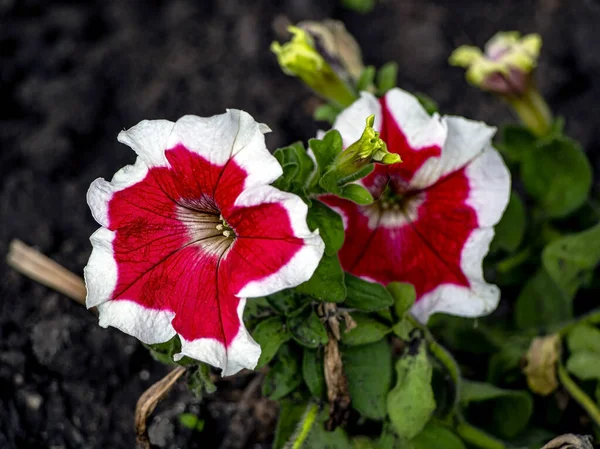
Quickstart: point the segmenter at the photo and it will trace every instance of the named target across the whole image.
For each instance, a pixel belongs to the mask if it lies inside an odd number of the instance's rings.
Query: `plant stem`
[[[506,445],[501,441],[489,435],[485,432],[461,420],[458,424],[455,429],[457,433],[464,441],[481,449],[506,449]]]
[[[515,96],[505,97],[507,101],[511,106],[523,124],[534,134],[539,137],[547,135],[550,131],[553,118],[550,110],[547,104],[535,86],[531,86],[522,96]]]
[[[560,381],[568,392],[588,414],[595,424],[600,427],[600,410],[593,401],[572,379],[567,372],[563,364],[561,362],[558,366],[558,376]]]
[[[285,449],[300,449],[306,440],[312,429],[318,415],[319,408],[317,404],[311,401],[307,407],[302,419],[298,425],[296,432],[289,442],[286,444]]]

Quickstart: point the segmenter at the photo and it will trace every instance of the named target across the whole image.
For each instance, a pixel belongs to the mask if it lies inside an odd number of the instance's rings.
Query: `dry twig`
[[[141,395],[136,405],[135,416],[135,426],[137,447],[140,449],[150,449],[151,447],[147,431],[147,420],[149,416],[153,411],[157,405],[168,393],[177,381],[185,372],[186,368],[181,366],[177,366],[162,379],[154,384]]]
[[[34,280],[63,294],[81,304],[85,306],[86,290],[84,280],[80,277],[65,268],[56,262],[16,238],[10,243],[9,250],[7,257],[7,264],[17,271]]]
[[[541,449],[593,449],[591,442],[592,440],[590,436],[577,435],[573,434],[567,434],[556,437],[552,440],[542,447]]]

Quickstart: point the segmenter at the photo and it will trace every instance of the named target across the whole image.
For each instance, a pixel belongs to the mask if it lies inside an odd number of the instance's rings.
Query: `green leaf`
[[[392,428],[391,424],[385,421],[382,432],[376,444],[376,449],[413,449],[412,445],[405,440],[401,439],[395,432]]]
[[[145,345],[150,351],[151,356],[156,360],[160,362],[169,365],[173,365],[177,363],[173,359],[174,354],[177,354],[181,352],[181,343],[177,334],[173,338],[166,342],[157,344],[149,345]]]
[[[574,353],[568,358],[566,366],[567,370],[581,380],[585,381],[588,380],[600,380],[600,353],[589,351],[585,351],[581,350]]]
[[[533,400],[528,392],[515,390],[505,390],[486,383],[463,380],[461,390],[460,401],[471,421],[504,438],[513,438],[526,428],[533,410]]]
[[[438,104],[432,98],[425,94],[420,92],[414,94],[417,99],[421,105],[426,111],[429,115],[433,115],[433,114],[438,112],[439,110]]]
[[[286,316],[292,314],[311,301],[310,299],[304,297],[293,289],[286,289],[271,295],[266,298],[271,307],[277,312]]]
[[[266,397],[273,400],[279,400],[289,394],[302,384],[303,381],[300,367],[300,363],[298,355],[290,344],[284,344],[279,350],[277,356],[277,361],[272,366],[265,377],[262,389],[262,394]]]
[[[303,346],[310,348],[316,348],[327,343],[328,339],[327,332],[323,324],[313,309],[309,304],[308,306],[299,311],[295,314],[288,317],[287,322],[287,326],[294,339]]]
[[[333,125],[337,117],[342,110],[334,105],[330,104],[323,104],[315,109],[313,116],[314,121],[322,121],[327,122],[331,125]]]
[[[549,275],[568,296],[573,297],[577,291],[600,261],[600,224],[585,231],[560,238],[547,245],[543,252],[542,257],[543,264]]]
[[[297,142],[289,146],[277,149],[274,153],[274,155],[282,167],[283,171],[282,176],[273,184],[277,187],[283,190],[303,194],[305,187],[314,168],[314,162],[308,155],[302,142]]]
[[[413,448],[411,449],[431,449],[435,448],[446,449],[466,449],[466,447],[462,440],[450,430],[435,423],[429,422],[425,427],[421,433],[411,440]]]
[[[495,236],[490,248],[493,252],[498,249],[510,252],[517,250],[523,239],[526,225],[526,221],[525,208],[522,201],[517,193],[513,191],[510,196],[510,200],[502,218],[499,223],[495,226]]]
[[[356,84],[356,90],[359,92],[367,90],[372,86],[375,76],[376,70],[374,66],[366,66],[363,70]]]
[[[351,449],[351,443],[345,431],[340,427],[337,428],[332,432],[325,431],[324,424],[329,418],[328,407],[319,414],[319,415],[307,439],[302,447],[306,449]]]
[[[275,311],[274,311],[266,298],[263,297],[257,298],[248,299],[243,314],[243,320],[248,330],[251,331],[255,328],[258,323],[266,318],[275,314]]]
[[[307,407],[306,401],[297,400],[296,398],[285,398],[279,402],[279,414],[273,444],[273,449],[283,449],[294,433],[298,424],[301,420]]]
[[[332,163],[335,158],[343,149],[343,143],[339,131],[335,130],[330,130],[324,135],[322,139],[309,139],[309,145],[317,161],[319,173],[324,173],[327,167]]]
[[[404,341],[408,341],[411,337],[411,333],[415,327],[410,320],[405,317],[393,325],[392,330],[395,335]]]
[[[320,202],[315,200],[312,204],[308,211],[307,222],[311,232],[319,228],[319,233],[325,244],[325,255],[332,256],[337,254],[344,242],[344,228],[342,219],[340,215],[332,209]]]
[[[281,345],[288,341],[291,337],[291,335],[287,329],[282,317],[271,317],[259,323],[252,333],[252,337],[261,346],[261,354],[257,364],[256,369],[263,367],[271,361],[279,349]]]
[[[324,355],[322,350],[305,348],[304,351],[302,370],[304,380],[309,390],[315,399],[320,400],[324,400],[326,393],[326,386],[324,376]]]
[[[394,310],[397,317],[402,318],[412,307],[416,299],[416,292],[414,287],[411,283],[396,282],[392,282],[388,284],[386,288],[393,298],[394,302]]]
[[[343,344],[350,346],[362,345],[376,342],[382,339],[391,332],[391,328],[387,325],[371,317],[370,315],[362,313],[353,313],[352,317],[356,324],[356,326],[350,330],[345,330],[341,335],[341,340]]]
[[[344,368],[348,382],[348,388],[353,408],[366,418],[377,420],[383,420],[386,415],[386,396],[391,386],[392,370],[391,348],[387,340],[381,340],[373,344],[342,348],[342,357]]]
[[[383,96],[388,91],[393,88],[397,86],[398,64],[394,62],[388,62],[382,66],[379,70],[377,74],[377,79],[376,83],[379,96]]]
[[[580,351],[588,351],[595,352],[600,354],[600,330],[597,328],[585,323],[582,323],[575,326],[567,335],[567,342],[569,349],[572,353]]]
[[[503,155],[507,157],[508,160],[515,162],[520,161],[527,154],[534,151],[538,139],[526,128],[520,125],[515,125],[511,124],[505,126],[502,130],[502,138],[498,147]]]
[[[341,188],[340,196],[353,202],[360,205],[367,205],[372,204],[374,200],[371,194],[368,190],[361,186],[357,184],[347,184]]]
[[[592,170],[588,160],[578,143],[568,138],[555,136],[553,139],[539,143],[534,150],[523,154],[521,165],[521,172],[523,184],[528,192],[542,207],[548,216],[552,218],[565,217],[581,206],[587,199],[592,184]]]
[[[200,364],[188,369],[188,388],[196,398],[201,399],[203,398],[205,394],[213,394],[217,389],[210,377],[210,366],[204,363],[200,363]]]
[[[306,282],[296,287],[296,291],[309,296],[320,301],[333,302],[342,302],[346,296],[346,288],[344,282],[344,273],[342,269],[337,255],[333,256],[329,256],[325,255],[321,260],[313,276]]]
[[[394,429],[401,438],[412,439],[421,432],[431,417],[436,406],[433,390],[431,385],[432,379],[432,367],[423,341],[415,341],[410,344],[408,351],[396,362],[397,383],[387,396],[387,411]]]
[[[522,289],[516,301],[514,315],[516,327],[520,329],[542,328],[568,320],[572,317],[572,306],[570,298],[559,288],[545,270],[539,269],[529,280]]]
[[[363,280],[356,276],[346,273],[345,277],[346,289],[346,299],[344,304],[348,307],[364,311],[375,311],[389,307],[394,304],[394,299],[388,290],[380,284]]]

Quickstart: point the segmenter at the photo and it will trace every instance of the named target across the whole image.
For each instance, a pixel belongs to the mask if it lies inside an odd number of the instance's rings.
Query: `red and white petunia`
[[[484,281],[482,263],[494,234],[493,226],[498,222],[508,202],[510,190],[510,175],[499,154],[490,144],[495,130],[482,123],[451,116],[429,116],[414,96],[395,88],[379,100],[369,93],[363,93],[360,99],[339,115],[333,127],[341,132],[345,147],[359,138],[366,117],[375,113],[375,129],[379,131],[390,152],[399,154],[404,162],[390,166],[377,165],[374,172],[360,182],[374,195],[375,203],[365,207],[334,196],[325,196],[324,201],[340,213],[344,221],[346,238],[339,255],[343,268],[354,275],[385,284],[395,281],[409,282],[415,286],[417,299],[412,312],[424,323],[432,313],[439,312],[472,317],[484,315],[494,310],[499,300],[499,288]]]
[[[306,225],[307,207],[299,197],[279,190],[269,185],[283,173],[279,163],[266,149],[263,133],[269,130],[243,111],[229,110],[224,114],[211,117],[184,116],[175,123],[164,120],[143,121],[118,136],[119,141],[130,146],[139,155],[135,163],[118,171],[110,183],[101,178],[93,182],[88,193],[88,201],[94,217],[101,226],[91,237],[93,250],[84,274],[88,291],[87,307],[98,307],[101,326],[114,326],[148,344],[165,342],[178,334],[183,345],[176,359],[185,355],[221,368],[223,375],[231,375],[243,368],[254,369],[261,350],[245,328],[241,318],[247,298],[263,296],[298,285],[311,277],[323,254],[324,245],[317,232],[311,232]]]

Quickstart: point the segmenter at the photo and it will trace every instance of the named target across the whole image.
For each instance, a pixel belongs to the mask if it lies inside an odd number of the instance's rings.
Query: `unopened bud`
[[[277,57],[280,66],[286,74],[298,77],[309,87],[319,95],[328,100],[333,102],[342,107],[348,106],[356,99],[356,95],[350,87],[336,73],[331,66],[317,50],[313,39],[305,30],[291,25],[288,29],[293,35],[290,41],[282,45],[277,42],[272,42],[271,49]]]

